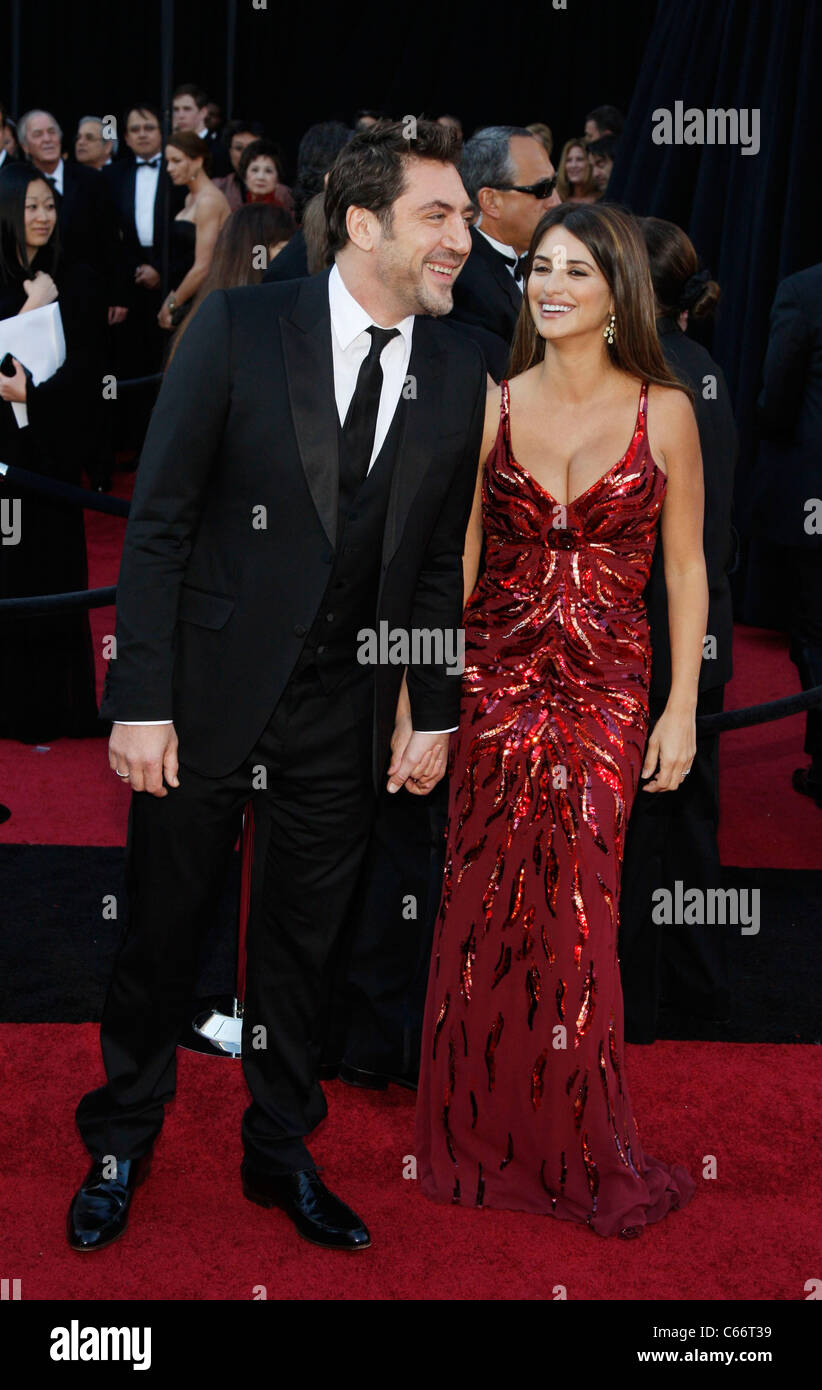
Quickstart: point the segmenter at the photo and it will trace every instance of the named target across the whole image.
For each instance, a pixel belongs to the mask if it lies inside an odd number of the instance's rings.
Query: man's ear
[[[350,241],[360,249],[366,251],[372,251],[376,244],[378,220],[375,214],[369,210],[352,204],[346,211],[346,226]]]
[[[495,220],[499,219],[500,211],[500,202],[498,190],[486,187],[479,190],[477,196],[477,201],[481,212],[483,216]]]

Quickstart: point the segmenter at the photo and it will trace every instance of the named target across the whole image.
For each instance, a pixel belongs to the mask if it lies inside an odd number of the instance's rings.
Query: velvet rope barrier
[[[738,709],[697,717],[696,728],[698,736],[711,735],[788,717],[802,712],[822,702],[822,685],[775,700]],[[40,492],[71,504],[116,515],[128,516],[129,504],[123,500],[109,497],[0,463],[0,480],[22,488]],[[0,618],[35,617],[50,613],[107,606],[116,602],[116,586],[93,590],[0,599]]]

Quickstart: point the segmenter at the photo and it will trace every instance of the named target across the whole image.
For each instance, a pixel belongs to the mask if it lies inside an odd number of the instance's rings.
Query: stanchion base
[[[201,999],[195,1002],[193,1020],[184,1030],[178,1045],[188,1050],[211,1056],[239,1058],[241,1054],[242,1017],[238,1016],[239,1010],[236,999],[230,995],[221,995]]]

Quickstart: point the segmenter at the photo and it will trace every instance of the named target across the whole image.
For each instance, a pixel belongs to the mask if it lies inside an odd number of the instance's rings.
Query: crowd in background
[[[323,206],[325,182],[335,158],[356,132],[388,116],[385,112],[361,108],[348,123],[330,119],[310,126],[299,142],[293,182],[288,184],[282,151],[261,122],[239,118],[224,121],[219,106],[195,83],[183,83],[173,93],[170,134],[164,144],[161,111],[149,101],[131,104],[117,126],[100,116],[84,115],[70,138],[49,110],[35,107],[13,118],[0,102],[0,319],[59,301],[67,345],[67,362],[52,380],[35,388],[18,367],[13,377],[0,376],[0,444],[4,461],[79,483],[86,474],[94,489],[109,490],[113,469],[135,466],[156,392],[154,385],[118,391],[115,409],[101,394],[100,381],[153,378],[165,368],[193,311],[212,289],[318,274],[330,263]],[[508,368],[530,239],[542,213],[559,202],[595,203],[606,199],[624,120],[618,108],[602,104],[586,114],[582,134],[566,139],[557,158],[548,124],[483,126],[463,141],[460,173],[475,210],[471,253],[454,285],[452,320],[483,352],[489,381],[499,382]],[[86,614],[56,621],[48,641],[43,623],[34,647],[19,623],[15,641],[7,641],[0,683],[0,734],[31,741],[59,735],[106,731],[95,713],[93,665]],[[3,549],[2,595],[43,593],[86,587],[86,559],[82,529],[46,500],[27,498],[30,545]],[[653,237],[664,290],[658,295],[660,323],[685,330],[689,320],[712,313],[720,289],[680,229],[659,223]],[[820,678],[819,602],[798,596],[818,587],[816,558],[800,538],[789,550],[802,577],[791,625],[792,647],[804,687]],[[800,308],[786,319],[780,310],[777,342],[764,364],[763,420],[776,428],[786,387],[781,340],[791,344],[803,327]],[[816,713],[809,716],[810,769],[797,770],[794,787],[822,804],[822,746]],[[19,431],[9,408],[13,402],[29,401],[31,426]],[[717,464],[713,477],[730,507],[730,475]],[[437,121],[464,133],[458,117],[441,113]],[[724,584],[728,555],[715,559]],[[61,680],[53,680],[54,652],[59,654]],[[20,662],[30,675],[20,683]]]

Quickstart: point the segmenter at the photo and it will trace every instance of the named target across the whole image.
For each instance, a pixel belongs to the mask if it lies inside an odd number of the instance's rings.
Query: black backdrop
[[[270,0],[265,10],[253,8],[253,0],[237,0],[234,113],[262,119],[292,164],[298,138],[309,124],[332,116],[348,120],[358,107],[382,106],[393,115],[456,113],[470,130],[480,123],[547,121],[559,139],[578,133],[587,110],[605,101],[627,108],[656,9],[656,1],[567,0],[567,9],[553,9],[552,0],[475,5],[449,0],[428,4],[367,0],[334,6]],[[141,94],[160,98],[161,0],[86,8],[47,0],[20,5],[21,28],[18,109],[40,104],[54,109],[68,133],[82,114],[120,114],[123,104]],[[223,0],[175,0],[173,80],[199,82],[222,104],[226,98],[227,6]],[[15,0],[4,0],[0,65],[0,95],[9,100],[12,89],[9,15]]]
[[[822,7],[814,0],[690,0],[661,5],[645,51],[610,191],[637,212],[669,218],[685,228],[720,283],[723,294],[716,316],[712,350],[725,371],[735,404],[741,448],[736,491],[736,523],[745,542],[749,535],[752,480],[757,461],[756,398],[767,339],[769,311],[777,284],[784,276],[822,260],[818,187],[814,171],[819,133],[818,105],[822,68]],[[745,156],[730,146],[657,146],[651,139],[651,112],[660,107],[671,108],[676,98],[695,108],[760,108],[759,154]],[[763,534],[750,549],[745,543],[737,586],[738,612],[750,622],[780,627],[781,580]]]

